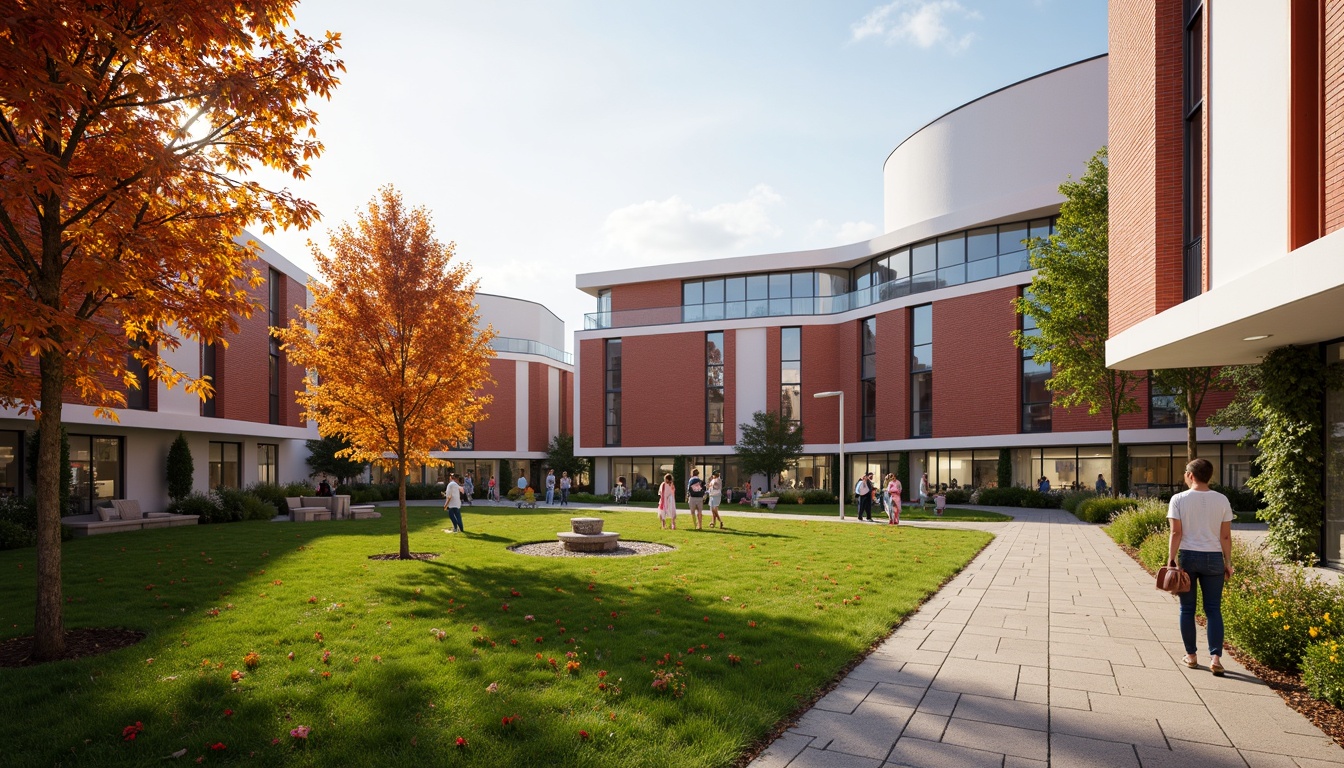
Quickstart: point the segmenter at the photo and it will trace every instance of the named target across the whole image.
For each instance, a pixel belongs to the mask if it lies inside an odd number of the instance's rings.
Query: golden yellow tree
[[[381,464],[399,477],[400,558],[410,558],[406,504],[406,480],[408,469],[437,462],[429,455],[469,436],[470,425],[482,419],[490,397],[477,394],[487,381],[493,329],[476,329],[475,282],[470,280],[470,263],[454,261],[455,244],[438,242],[427,209],[407,210],[398,191],[387,185],[370,201],[354,226],[344,224],[330,236],[330,255],[312,248],[322,281],[309,281],[314,300],[287,329],[278,332],[292,361],[310,371],[306,391],[298,396],[307,418],[316,421],[322,434],[343,436],[352,447],[337,455]]]
[[[249,264],[255,249],[233,241],[246,225],[305,227],[317,218],[315,206],[285,190],[269,190],[246,177],[255,167],[269,167],[302,178],[322,148],[313,131],[317,116],[305,105],[312,95],[326,97],[337,84],[339,35],[313,39],[288,29],[296,0],[66,0],[8,0],[0,14],[0,404],[36,413],[42,425],[37,465],[38,532],[34,659],[60,659],[64,650],[60,534],[60,443],[63,397],[93,405],[106,417],[125,402],[125,388],[147,385],[127,369],[132,356],[155,378],[172,385],[185,378],[160,357],[185,337],[210,342],[237,328],[235,318],[254,309],[245,290],[262,279]],[[208,395],[209,382],[189,381],[188,390]]]

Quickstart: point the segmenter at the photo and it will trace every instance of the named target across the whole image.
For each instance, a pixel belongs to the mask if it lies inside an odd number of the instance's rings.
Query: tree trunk
[[[41,409],[37,472],[37,567],[35,619],[32,658],[37,661],[49,661],[62,658],[65,652],[61,552],[61,489],[62,395],[64,387],[64,358],[61,352],[48,350],[39,358]]]
[[[1184,394],[1186,401],[1187,439],[1187,462],[1195,460],[1198,456],[1197,429],[1197,415],[1199,404],[1195,403],[1194,393],[1192,386],[1188,386]]]
[[[399,479],[399,489],[398,493],[400,524],[400,559],[406,560],[411,558],[408,534],[408,521],[406,499],[406,465],[404,445],[400,449],[397,463]]]

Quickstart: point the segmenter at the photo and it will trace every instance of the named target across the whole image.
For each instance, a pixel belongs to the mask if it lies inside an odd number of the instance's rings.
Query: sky
[[[259,177],[265,184],[286,186],[318,205],[324,219],[309,231],[279,231],[260,238],[317,278],[309,243],[325,249],[330,228],[353,220],[382,185],[393,184],[409,205],[430,210],[439,240],[456,242],[458,258],[470,262],[481,291],[542,302],[566,323],[567,348],[596,299],[575,289],[574,274],[646,265],[817,248],[856,242],[882,234],[882,163],[902,139],[949,110],[1010,83],[1107,51],[1105,0],[817,0],[630,0],[431,0],[305,0],[293,26],[308,35],[341,32],[346,73],[330,101],[315,101],[324,151],[305,180]]]

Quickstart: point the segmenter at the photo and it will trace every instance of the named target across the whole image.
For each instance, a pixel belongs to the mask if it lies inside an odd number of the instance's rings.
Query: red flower
[[[231,681],[236,682],[240,681],[244,677],[244,673],[238,670],[233,670],[230,675]]]
[[[226,719],[230,717],[235,713],[232,709],[225,709],[223,715]]]
[[[581,740],[588,740],[591,736],[584,730],[579,730],[578,735]]]
[[[137,721],[132,725],[126,726],[123,730],[123,740],[127,741],[131,741],[135,740],[137,736],[143,729],[143,722]]]
[[[718,639],[722,640],[726,639],[725,633],[720,632],[718,636]]]
[[[226,750],[226,745],[221,742],[216,742],[208,747],[213,751],[222,751]]]
[[[505,716],[501,718],[501,724],[506,727],[511,726],[517,718],[516,714],[515,716]]]
[[[542,637],[537,637],[536,639],[535,637],[535,642],[539,644],[544,642],[544,638]]]
[[[460,749],[464,749],[467,747],[468,743],[465,738],[459,736],[455,739],[455,743],[456,747]]]
[[[521,594],[515,589],[511,589],[510,593],[512,597],[521,597]]]

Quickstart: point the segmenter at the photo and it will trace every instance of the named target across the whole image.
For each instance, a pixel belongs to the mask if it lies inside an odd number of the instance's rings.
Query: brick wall
[[[817,400],[812,396],[819,392],[838,390],[845,392],[845,428],[846,442],[856,441],[860,435],[858,384],[860,357],[860,334],[858,321],[848,321],[834,325],[808,325],[802,327],[802,387],[804,439],[810,443],[834,443],[838,441],[837,402],[831,399]]]
[[[1324,87],[1324,158],[1325,231],[1328,235],[1344,226],[1344,3],[1330,2],[1325,7],[1324,52],[1325,80]]]
[[[1109,3],[1109,76],[1110,292],[1110,333],[1114,335],[1180,302],[1182,295],[1183,210],[1182,205],[1183,128],[1182,56],[1183,0],[1137,0]]]
[[[528,362],[529,391],[528,451],[546,451],[550,441],[549,426],[549,411],[552,394],[549,390],[549,366],[538,362]]]
[[[1017,432],[1020,419],[1020,352],[1012,342],[1011,333],[1017,326],[1017,318],[1011,303],[1018,293],[1015,287],[935,302],[933,306],[933,434],[936,438],[989,434],[1011,434]]]
[[[580,446],[586,448],[598,448],[605,446],[605,374],[604,339],[586,339],[579,342],[577,351],[581,425],[580,434]]]
[[[268,286],[264,283],[254,288],[248,287],[249,297],[259,306],[250,318],[238,318],[239,333],[227,335],[228,346],[219,345],[217,354],[216,417],[260,423],[269,423],[269,347]]]
[[[492,401],[485,409],[486,417],[475,424],[474,449],[480,451],[512,452],[516,450],[516,361],[495,358],[489,362],[489,375],[494,381],[486,384],[481,390],[482,394],[492,396]]]
[[[766,335],[766,390],[765,405],[768,412],[776,414],[780,414],[780,390],[782,378],[781,365],[781,357],[782,333],[780,327],[770,327],[765,329]]]
[[[672,279],[614,286],[611,291],[612,309],[614,311],[662,307],[673,307],[680,306],[682,299],[681,280]]]
[[[879,440],[910,438],[912,405],[910,390],[910,308],[902,308],[877,315],[877,393],[878,397],[877,436]]]
[[[625,337],[623,341],[622,404],[622,446],[628,448],[645,446],[704,445],[706,436],[705,348],[703,332],[690,332],[648,336]]]
[[[573,405],[573,373],[562,369],[559,374],[560,399],[559,403],[560,413],[560,431],[563,433],[574,434]]]

